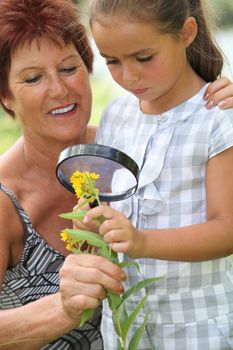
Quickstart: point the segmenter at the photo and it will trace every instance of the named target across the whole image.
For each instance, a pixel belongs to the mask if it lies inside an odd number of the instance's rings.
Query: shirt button
[[[167,119],[166,115],[162,114],[161,114],[158,119],[160,123],[161,122],[165,122]]]

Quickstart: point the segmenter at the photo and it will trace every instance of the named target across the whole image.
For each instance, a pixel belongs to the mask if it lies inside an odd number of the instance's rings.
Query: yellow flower
[[[85,172],[75,171],[70,178],[70,181],[75,191],[76,196],[79,198],[86,197],[87,199],[90,195],[92,197],[97,195],[95,194],[99,191],[95,189],[96,193],[92,193],[95,185],[95,180],[99,178],[99,175],[94,172]],[[90,182],[92,183],[93,187],[90,186]]]
[[[69,236],[67,232],[64,230],[61,232],[61,237],[62,241],[66,242],[67,241],[69,240]]]
[[[68,250],[72,251],[72,249],[73,247],[71,243],[67,243],[66,248]]]
[[[72,240],[69,236],[69,234],[65,231],[67,230],[63,230],[60,235],[61,235],[61,240],[65,242],[66,244],[66,249],[68,250],[72,250],[74,242]]]

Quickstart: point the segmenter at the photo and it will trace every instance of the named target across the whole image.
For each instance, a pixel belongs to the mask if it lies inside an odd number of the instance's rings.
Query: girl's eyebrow
[[[126,55],[123,55],[125,58],[132,57],[136,55],[143,54],[147,54],[153,51],[151,48],[144,48],[146,49],[142,49],[131,53]],[[100,51],[100,55],[105,58],[114,58],[114,56],[110,56],[101,52]]]

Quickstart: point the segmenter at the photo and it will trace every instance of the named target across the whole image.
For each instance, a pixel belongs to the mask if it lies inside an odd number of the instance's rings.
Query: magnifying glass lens
[[[75,192],[70,182],[70,178],[75,171],[86,172],[94,172],[99,175],[99,178],[95,180],[96,187],[99,191],[99,195],[100,201],[116,201],[124,199],[132,195],[137,189],[139,169],[136,163],[129,156],[122,152],[113,148],[107,146],[92,144],[94,145],[75,145],[64,150],[60,155],[56,171],[57,176],[62,185],[72,192]]]

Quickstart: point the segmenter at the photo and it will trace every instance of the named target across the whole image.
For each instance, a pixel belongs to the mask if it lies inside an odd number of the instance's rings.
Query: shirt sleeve
[[[214,120],[209,146],[209,159],[224,151],[233,146],[233,108],[224,111],[220,110],[218,112],[216,115],[215,122]]]

